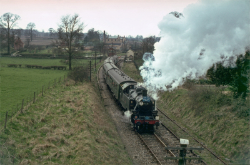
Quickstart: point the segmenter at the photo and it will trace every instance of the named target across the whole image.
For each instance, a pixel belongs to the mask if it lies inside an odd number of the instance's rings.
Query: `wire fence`
[[[50,81],[46,84],[39,88],[28,96],[20,100],[16,105],[11,108],[11,110],[5,112],[5,116],[0,123],[0,132],[7,128],[7,124],[9,120],[11,120],[13,116],[17,115],[24,112],[26,110],[34,103],[46,94],[48,90],[50,90],[57,86],[57,85],[65,83],[65,81],[68,79],[65,74],[63,77],[60,77]],[[104,58],[101,59],[95,62],[93,61],[95,60],[90,60],[89,63],[84,64],[86,65],[76,66],[73,69],[73,70],[78,68],[79,67],[83,67],[87,75],[88,76],[86,76],[89,81],[91,81],[91,74],[97,69],[95,69],[97,64],[99,64]],[[84,74],[81,70],[81,73],[79,74]],[[71,78],[76,81],[75,78]]]
[[[12,119],[12,117],[19,114],[19,113],[23,113],[25,110],[29,110],[28,109],[31,105],[37,101],[42,97],[50,90],[56,87],[57,85],[65,83],[65,82],[67,78],[65,74],[63,77],[60,77],[50,81],[45,85],[44,85],[38,89],[28,96],[19,101],[16,105],[12,107],[11,111],[6,111],[5,116],[5,117],[0,123],[0,132],[2,132],[4,128],[5,130],[7,126],[7,122]]]

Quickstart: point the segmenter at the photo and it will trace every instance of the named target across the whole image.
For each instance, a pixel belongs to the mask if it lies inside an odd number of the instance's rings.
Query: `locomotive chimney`
[[[106,38],[105,31],[104,29],[104,35],[103,42],[105,43],[106,42]]]
[[[143,96],[147,96],[147,90],[144,89],[143,92]]]

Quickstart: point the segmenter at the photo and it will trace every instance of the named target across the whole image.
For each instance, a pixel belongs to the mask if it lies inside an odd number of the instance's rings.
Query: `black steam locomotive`
[[[112,57],[108,57],[104,62],[103,69],[104,67],[104,72],[103,72],[105,80],[110,89],[113,93],[115,97],[124,109],[125,111],[129,110],[131,113],[131,121],[135,129],[139,132],[154,132],[155,128],[159,127],[159,119],[158,112],[155,108],[155,100],[147,94],[147,90],[143,87],[136,84],[138,83],[135,81],[120,70],[116,65],[118,61],[117,55]]]

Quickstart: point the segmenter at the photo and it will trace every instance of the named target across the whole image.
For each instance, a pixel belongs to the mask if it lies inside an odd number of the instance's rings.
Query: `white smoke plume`
[[[182,13],[172,12],[166,15],[158,25],[161,31],[161,40],[155,44],[155,50],[153,54],[145,53],[143,58],[145,62],[140,68],[144,83],[150,91],[167,90],[171,90],[183,84],[183,78],[190,76],[193,78],[203,75],[212,64],[221,60],[221,55],[229,57],[245,53],[246,49],[250,44],[250,0],[200,0],[195,4],[191,4],[184,9]],[[168,89],[165,87],[169,85],[173,85]]]
[[[132,113],[132,112],[128,110],[124,112],[124,115],[127,120],[130,121],[130,120]]]

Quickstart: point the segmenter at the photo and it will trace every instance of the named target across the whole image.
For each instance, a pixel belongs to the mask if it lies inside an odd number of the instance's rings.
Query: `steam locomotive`
[[[104,67],[104,73],[103,71],[105,81],[117,100],[126,112],[128,109],[131,113],[131,121],[135,130],[140,133],[143,132],[154,132],[159,125],[159,119],[158,112],[155,108],[155,100],[147,94],[147,89],[141,86],[137,85],[137,82],[128,76],[119,69],[116,65],[118,61],[117,56],[113,56],[107,58],[104,62],[103,69]]]

